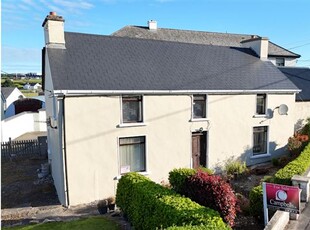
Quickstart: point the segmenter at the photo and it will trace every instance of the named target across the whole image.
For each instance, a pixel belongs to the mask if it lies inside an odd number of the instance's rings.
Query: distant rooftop
[[[239,34],[225,33],[209,32],[199,31],[183,30],[173,29],[159,28],[150,30],[148,27],[136,26],[126,26],[111,34],[114,36],[140,38],[159,40],[172,41],[190,43],[211,45],[220,46],[238,47],[242,47],[241,41],[247,40],[256,37],[261,37],[257,35]],[[298,58],[301,56],[288,50],[269,41],[269,49],[268,56],[278,56],[287,57]]]

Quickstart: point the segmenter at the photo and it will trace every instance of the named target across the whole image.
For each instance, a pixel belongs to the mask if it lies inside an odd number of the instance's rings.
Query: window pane
[[[123,121],[124,123],[137,122],[142,122],[142,98],[141,96],[137,96],[135,97],[123,97],[122,99]]]
[[[264,154],[267,153],[267,127],[265,126],[263,127],[254,127],[253,134],[254,141],[253,150],[254,155]]]
[[[121,138],[120,141],[120,162],[121,174],[125,173],[126,172],[139,172],[144,171],[146,170],[145,155],[145,137],[136,137],[132,138]]]
[[[256,112],[256,114],[265,114],[266,112],[266,95],[264,94],[258,94],[257,97]]]
[[[193,102],[193,118],[206,118],[206,99],[205,95],[194,95]]]

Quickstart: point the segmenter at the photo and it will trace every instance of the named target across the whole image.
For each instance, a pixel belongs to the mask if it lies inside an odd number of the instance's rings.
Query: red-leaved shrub
[[[231,186],[219,176],[213,175],[200,171],[198,171],[195,175],[188,177],[185,182],[186,186],[185,185],[186,190],[185,193],[189,198],[203,206],[209,207],[213,209],[218,211],[226,223],[227,223],[231,226],[234,226],[234,222],[236,215],[237,211],[239,211],[239,208],[237,204],[237,199]]]

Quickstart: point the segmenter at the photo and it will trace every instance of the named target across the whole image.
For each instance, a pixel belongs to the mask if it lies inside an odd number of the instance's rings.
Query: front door
[[[206,158],[207,160],[206,145],[207,142],[206,137],[206,132],[194,132],[196,133],[192,133],[192,164],[193,168],[197,168],[201,166],[206,167]]]

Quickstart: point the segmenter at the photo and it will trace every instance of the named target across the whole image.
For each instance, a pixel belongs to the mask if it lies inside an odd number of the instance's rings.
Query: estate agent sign
[[[267,183],[263,183],[264,206],[264,212],[268,212],[268,208],[272,208],[293,213],[299,214],[300,194],[300,190],[298,187],[282,185],[278,184]],[[266,222],[266,217],[265,220]]]

